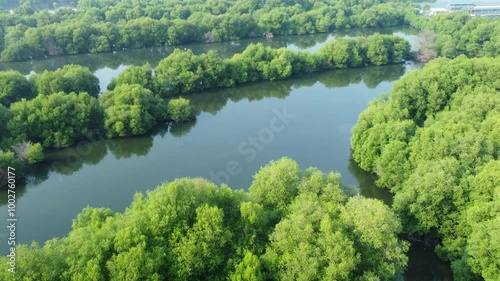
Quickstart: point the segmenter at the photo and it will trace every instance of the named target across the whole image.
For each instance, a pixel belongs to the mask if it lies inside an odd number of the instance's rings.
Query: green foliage
[[[500,56],[500,18],[476,17],[470,17],[468,13],[450,13],[448,14],[440,14],[431,18],[429,24],[429,28],[440,35],[436,40],[434,47],[440,56],[444,56],[452,58],[464,53],[469,57],[495,57]]]
[[[124,71],[120,73],[118,79],[112,83],[114,84],[108,86],[108,90],[113,90],[116,86],[124,84],[137,84],[141,86],[146,89],[153,91],[154,89],[152,71],[150,64],[146,64],[142,66],[131,66],[125,69]]]
[[[119,84],[116,88],[101,95],[99,99],[105,111],[105,115],[104,126],[107,132],[106,135],[110,138],[144,134],[160,121],[165,119],[166,113],[165,103],[162,99],[156,96],[150,91],[137,84]]]
[[[65,127],[66,132],[59,132],[35,128],[36,133],[27,132],[38,120],[29,118],[21,112],[35,111],[19,105],[13,106],[11,111],[16,113],[13,124],[20,124],[22,120],[28,120],[31,125],[24,124],[19,129],[15,125],[5,128],[1,124],[7,124],[12,115],[6,108],[0,107],[0,118],[5,121],[0,124],[1,134],[1,147],[8,148],[13,144],[28,140],[41,143],[46,147],[52,146],[61,147],[74,142],[73,136],[81,137],[93,133],[90,131],[105,128],[108,137],[119,137],[143,134],[164,119],[166,114],[173,121],[188,121],[194,119],[195,114],[188,101],[182,98],[170,100],[167,107],[157,96],[166,97],[173,95],[180,95],[217,87],[231,87],[238,84],[264,80],[283,80],[294,74],[307,73],[324,69],[354,67],[372,63],[367,56],[367,46],[365,41],[372,41],[372,36],[365,39],[355,38],[340,39],[329,43],[316,54],[305,52],[294,52],[284,48],[276,49],[259,44],[251,44],[241,53],[229,58],[223,58],[212,51],[199,55],[177,49],[159,63],[154,72],[148,64],[141,66],[130,66],[108,85],[109,92],[102,95],[100,99],[106,109],[106,121],[101,123],[102,117],[96,117],[89,132],[86,125],[70,127],[52,118],[53,126]],[[45,71],[38,75],[32,75],[29,82],[21,74],[13,72],[0,72],[0,78],[5,77],[4,90],[10,93],[4,96],[7,103],[26,97],[26,101],[17,101],[21,104],[36,104],[32,100],[31,83],[39,95],[50,95],[63,92],[67,94],[87,92],[91,96],[97,97],[100,91],[98,80],[88,68],[76,65],[68,65],[54,71]],[[409,50],[408,42],[396,36],[382,35],[373,36],[385,42],[387,53],[381,54],[387,58],[386,63],[398,63],[401,59],[408,58]],[[61,107],[61,112],[43,114],[37,111],[37,117],[46,120],[49,114],[71,116],[72,106]],[[95,108],[81,109],[77,110],[95,112]],[[70,123],[80,118],[76,118],[72,121],[64,120],[63,123]],[[37,97],[38,102],[45,98]],[[58,99],[64,99],[60,93]],[[15,130],[9,133],[8,128]],[[59,107],[57,103],[51,107]],[[91,107],[96,106],[90,102]]]
[[[471,232],[468,238],[466,251],[468,255],[467,261],[470,265],[473,272],[482,276],[486,280],[494,280],[500,276],[500,269],[498,262],[500,255],[499,241],[500,233],[499,225],[500,221],[499,211],[500,207],[500,183],[498,175],[500,172],[500,162],[498,159],[493,161],[488,162],[474,178],[470,180],[472,205],[466,211],[465,216],[468,223],[468,228]]]
[[[343,220],[349,227],[351,234],[355,236],[356,251],[362,253],[359,267],[357,269],[364,277],[373,275],[383,280],[387,280],[392,278],[399,273],[403,272],[408,260],[405,254],[409,247],[408,243],[398,239],[398,235],[402,232],[402,227],[396,215],[386,206],[380,201],[373,199],[367,199],[358,197],[351,197],[346,204],[346,208],[341,215]]]
[[[20,160],[16,158],[15,153],[10,151],[5,151],[0,150],[0,187],[7,185],[8,181],[8,167],[11,167],[15,169],[15,173],[17,177],[22,176],[24,171],[23,171],[25,167],[24,163]]]
[[[188,280],[199,279],[209,275],[215,275],[221,271],[224,267],[225,255],[224,249],[228,248],[232,233],[224,227],[224,211],[216,206],[202,205],[196,209],[196,220],[192,227],[187,230],[186,234],[181,237],[174,237],[172,253],[176,257],[173,261],[171,272],[180,280]]]
[[[29,142],[22,142],[12,146],[12,148],[16,154],[16,157],[26,163],[30,164],[34,164],[43,161],[44,157],[42,145],[39,143],[33,144]]]
[[[55,71],[46,71],[34,78],[37,93],[43,95],[48,95],[61,92],[69,93],[74,92],[76,93],[85,92],[92,96],[97,97],[100,92],[99,80],[92,73],[87,67],[76,65],[66,65],[62,68],[60,68]]]
[[[37,163],[43,161],[44,157],[42,145],[40,143],[36,143],[30,147],[26,153],[28,163],[31,164]]]
[[[378,65],[382,65],[387,63],[388,62],[388,58],[387,53],[388,52],[387,48],[384,43],[384,41],[381,34],[375,34],[372,38],[372,40],[369,40],[367,50],[367,56],[368,58],[373,64]]]
[[[349,199],[348,203],[340,190],[339,177],[333,174],[319,177],[318,171],[309,169],[301,180],[301,185],[306,186],[314,182],[319,183],[319,190],[305,188],[301,188],[300,192],[286,208],[287,214],[276,226],[270,237],[270,243],[263,257],[266,266],[274,279],[281,280],[363,280],[366,274],[373,274],[385,279],[391,279],[397,274],[403,271],[407,263],[405,254],[408,249],[408,245],[397,238],[402,229],[401,225],[393,212],[379,201],[357,197]],[[276,164],[272,163],[267,169],[275,168]]]
[[[500,274],[498,263],[500,249],[496,247],[498,234],[498,160],[500,148],[500,97],[499,93],[500,59],[469,59],[461,56],[453,60],[438,58],[427,64],[423,70],[414,71],[393,85],[390,96],[371,103],[361,115],[353,130],[351,145],[353,149],[353,158],[359,163],[361,168],[380,175],[377,184],[390,188],[395,194],[393,207],[400,214],[406,231],[411,234],[432,236],[443,242],[436,248],[440,255],[450,260],[456,280],[476,280],[479,276],[487,280],[496,280]],[[458,30],[461,26],[448,26]]]
[[[155,71],[158,88],[158,92],[165,96],[176,94],[181,94],[193,92],[196,89],[201,86],[200,75],[196,72],[200,66],[200,64],[198,56],[194,55],[191,50],[183,51],[179,49],[175,49],[173,53],[166,58],[160,61]]]
[[[298,193],[299,173],[298,164],[290,158],[283,158],[278,161],[273,161],[268,165],[260,169],[255,175],[252,184],[249,188],[249,192],[252,199],[256,202],[263,205],[267,209],[273,209],[284,210]]]
[[[4,141],[9,135],[9,133],[7,129],[7,124],[10,119],[11,119],[12,115],[11,111],[7,108],[4,106],[0,104],[0,136]]]
[[[340,179],[338,174],[323,175],[319,170],[312,168],[301,172],[292,159],[284,158],[264,167],[255,178],[263,184],[282,184],[287,183],[296,188],[295,194],[282,206],[287,215],[275,217],[273,222],[267,218],[274,211],[254,201],[251,194],[243,191],[235,191],[226,186],[219,187],[202,179],[179,179],[161,185],[146,194],[137,194],[129,208],[123,214],[113,213],[110,209],[86,207],[73,222],[72,230],[65,238],[49,240],[41,249],[35,244],[29,247],[19,244],[16,254],[16,280],[56,281],[61,280],[206,280],[293,280],[297,279],[316,280],[365,280],[370,276],[378,276],[386,280],[394,279],[405,268],[407,245],[397,237],[401,229],[401,224],[393,212],[379,201],[357,197],[347,200],[340,187]],[[295,176],[282,180],[278,171],[285,166],[293,167]],[[0,278],[7,277],[8,257],[0,257]],[[244,239],[252,236],[258,239]]]
[[[366,63],[366,58],[362,55],[366,53],[366,46],[364,40],[360,39],[349,39],[339,38],[334,41],[328,42],[318,53],[323,59],[335,68],[359,67],[364,63]]]
[[[168,116],[171,120],[178,121],[185,121],[193,119],[194,117],[193,111],[189,100],[179,97],[181,98],[172,99],[168,101],[167,108],[167,112]]]
[[[339,208],[343,203],[338,198],[320,197],[313,193],[305,193],[298,196],[289,207],[290,211],[286,218],[277,224],[275,230],[270,237],[270,244],[264,256],[267,265],[276,280],[353,280],[355,276],[354,272],[359,263],[359,256],[354,247],[354,241],[349,238],[339,218]]]
[[[408,5],[407,0],[399,0],[383,3],[387,1],[358,1],[320,0],[315,2],[307,1],[293,1],[289,2],[244,0],[228,1],[224,0],[190,1],[139,0],[135,2],[110,0],[79,0],[76,11],[69,9],[60,9],[52,14],[44,10],[34,13],[29,4],[17,9],[15,14],[5,13],[1,15],[3,42],[0,42],[1,60],[6,61],[30,60],[34,58],[65,54],[98,53],[125,49],[204,42],[216,42],[254,37],[268,31],[274,35],[311,34],[330,31],[335,29],[357,27],[378,27],[399,26],[405,23],[418,24],[426,20],[416,13],[416,6]]]
[[[0,74],[0,104],[6,107],[9,107],[11,103],[17,102],[23,98],[30,99],[34,97],[33,93],[32,86],[28,80],[20,73],[16,71],[2,71]]]
[[[212,51],[198,56],[193,54],[192,50],[182,51],[177,49],[166,58],[160,61],[155,71],[156,92],[165,97],[172,95],[186,94],[210,88],[223,87],[229,87],[239,84],[264,80],[276,81],[286,79],[293,74],[314,72],[325,69],[355,67],[368,64],[380,65],[385,64],[400,63],[403,59],[410,59],[410,45],[406,40],[392,35],[383,35],[377,34],[366,38],[353,38],[341,39],[329,42],[315,54],[304,52],[294,52],[284,48],[275,49],[270,47],[265,47],[262,43],[250,44],[241,54],[235,54],[231,59],[223,59]],[[366,41],[373,45],[382,44],[382,49],[368,48]]]
[[[246,251],[244,256],[240,263],[236,267],[235,271],[231,274],[230,279],[232,281],[260,281],[264,280],[264,275],[262,271],[262,266],[259,257],[255,255],[250,251]]]
[[[7,125],[12,135],[16,137],[19,141],[27,140],[35,143],[39,142],[46,147],[62,147],[70,145],[84,136],[89,136],[95,133],[95,131],[102,128],[103,120],[103,112],[97,100],[86,93],[77,94],[73,93],[68,94],[61,92],[47,96],[43,95],[38,95],[35,99],[28,101],[24,99],[11,105],[12,118]]]

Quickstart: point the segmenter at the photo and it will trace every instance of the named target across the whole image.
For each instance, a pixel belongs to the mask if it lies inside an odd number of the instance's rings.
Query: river
[[[325,171],[340,171],[343,182],[368,197],[380,199],[390,205],[392,197],[390,193],[375,186],[373,176],[361,170],[350,158],[350,143],[351,129],[370,101],[389,91],[395,81],[418,66],[410,63],[397,65],[340,70],[299,76],[284,81],[257,83],[229,89],[218,89],[187,96],[198,113],[196,122],[179,125],[160,125],[147,135],[123,139],[82,141],[76,146],[46,153],[47,161],[33,167],[26,182],[16,187],[18,220],[17,241],[24,244],[34,241],[42,243],[51,238],[64,236],[70,229],[72,220],[86,206],[107,207],[121,213],[130,204],[135,193],[153,189],[162,182],[181,177],[203,177],[218,183],[223,182],[236,189],[249,187],[252,175],[271,160],[287,156],[296,160],[302,169],[313,166]],[[25,74],[56,68],[71,63],[86,65],[97,75],[103,88],[128,65],[148,62],[153,66],[173,49],[169,47],[128,51],[112,54],[97,54],[57,57],[31,62],[0,64],[0,69],[16,69]],[[260,41],[275,47],[280,46],[314,52],[327,41],[339,36],[365,35],[376,32],[397,34],[414,41],[415,30],[407,28],[354,30],[349,33],[343,32],[306,36],[276,37],[271,41],[258,39],[216,44],[198,44],[180,47],[192,49],[196,54],[211,49],[226,56],[241,52],[249,43]],[[432,250],[415,243],[409,253],[410,262],[404,280],[452,280],[449,265],[439,260]],[[6,191],[0,190],[0,219],[7,220]],[[7,231],[0,227],[0,239],[6,239]],[[6,253],[6,245],[2,244],[1,252]]]

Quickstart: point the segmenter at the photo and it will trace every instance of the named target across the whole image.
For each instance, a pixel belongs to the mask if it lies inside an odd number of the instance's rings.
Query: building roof
[[[475,4],[469,3],[453,3],[449,4],[449,6],[475,6]]]
[[[485,10],[496,9],[500,9],[500,6],[476,6],[475,8],[474,6],[474,10]]]
[[[439,12],[444,12],[449,11],[445,8],[430,8],[430,11]]]

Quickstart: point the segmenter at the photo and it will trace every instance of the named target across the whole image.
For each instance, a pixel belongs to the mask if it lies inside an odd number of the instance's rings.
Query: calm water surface
[[[142,49],[138,49],[111,53],[95,54],[85,54],[66,56],[58,56],[35,60],[22,62],[0,63],[0,71],[12,69],[16,70],[27,76],[33,73],[40,73],[46,70],[55,70],[62,67],[67,64],[76,64],[86,66],[99,78],[100,82],[101,90],[105,91],[107,86],[113,77],[117,77],[128,65],[141,65],[148,63],[155,68],[159,61],[173,52],[175,48],[186,49],[190,49],[196,54],[205,53],[212,50],[224,57],[228,58],[232,56],[236,53],[241,53],[250,43],[261,43],[275,48],[286,47],[292,50],[306,50],[311,52],[315,52],[321,48],[325,43],[339,37],[369,36],[375,33],[386,34],[393,34],[407,39],[412,45],[412,49],[415,51],[417,30],[406,26],[401,27],[340,30],[330,33],[296,36],[277,36],[270,40],[262,38],[245,39],[231,42],[214,43],[210,44],[201,43],[178,46],[170,46]]]
[[[352,128],[360,112],[364,110],[370,101],[389,91],[394,82],[416,67],[413,63],[389,66],[339,70],[295,77],[284,81],[259,83],[228,89],[219,89],[187,96],[198,113],[196,122],[178,125],[163,124],[145,136],[121,139],[85,141],[76,146],[46,153],[48,161],[33,168],[27,182],[17,188],[17,208],[18,218],[17,241],[21,243],[43,242],[55,236],[65,236],[70,229],[72,220],[86,206],[107,207],[121,213],[130,204],[135,193],[153,189],[160,183],[180,177],[203,177],[218,183],[225,182],[235,189],[248,188],[256,171],[271,160],[287,156],[296,160],[302,169],[313,166],[325,171],[337,171],[342,174],[343,182],[368,197],[381,199],[390,205],[392,197],[387,191],[376,187],[373,176],[361,170],[351,159],[349,142]],[[171,50],[166,47],[110,54],[59,57],[33,62],[0,65],[3,69],[14,68],[27,73],[56,68],[68,63],[76,63],[90,66],[104,86],[129,64],[141,64],[147,61],[154,65]],[[432,251],[415,244],[410,251],[410,264],[404,280],[451,280],[449,265],[440,261]],[[285,37],[265,44],[315,51],[326,41],[346,34],[324,34],[311,36]],[[241,51],[251,40],[236,43],[188,45],[197,53],[213,49],[228,56]],[[0,220],[5,221],[7,212],[5,190],[0,190]],[[392,32],[411,37],[411,30],[399,29]],[[6,239],[7,232],[0,227],[0,240]],[[2,243],[0,250],[6,253],[6,245]]]

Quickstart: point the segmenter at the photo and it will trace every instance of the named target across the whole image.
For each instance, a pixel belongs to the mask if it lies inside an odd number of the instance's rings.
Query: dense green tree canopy
[[[151,65],[146,64],[142,66],[131,66],[127,68],[119,74],[118,79],[113,82],[113,86],[108,86],[108,90],[113,90],[117,85],[126,84],[137,84],[148,90],[154,91],[153,77]]]
[[[2,139],[3,140],[9,136],[9,132],[7,130],[7,124],[10,119],[12,116],[11,111],[7,108],[4,106],[0,104],[0,136]]]
[[[398,238],[401,228],[400,221],[388,207],[376,200],[357,197],[348,198],[342,191],[338,174],[325,175],[316,169],[311,168],[305,171],[299,171],[296,163],[291,159],[283,158],[261,169],[256,175],[253,185],[268,184],[262,192],[272,192],[274,188],[289,184],[295,191],[283,195],[284,203],[279,206],[283,211],[276,218],[273,205],[254,202],[253,195],[241,190],[235,191],[224,185],[219,187],[203,179],[179,179],[161,185],[146,195],[137,194],[129,208],[123,213],[114,213],[110,209],[86,207],[74,220],[71,232],[65,237],[48,241],[43,247],[22,245],[17,247],[16,258],[16,280],[139,280],[280,280],[287,279],[318,280],[376,280],[389,280],[403,272],[407,261],[405,254],[409,246]],[[12,274],[5,269],[8,265],[6,256],[0,259],[0,278],[4,279]],[[295,176],[280,177],[280,171],[287,166],[291,167]],[[273,197],[263,194],[264,199]]]
[[[15,172],[17,176],[17,174],[22,174],[23,170],[25,167],[24,163],[16,157],[14,152],[10,151],[1,151],[0,149],[0,186],[2,186],[7,185],[8,181],[8,167],[12,167],[16,170]]]
[[[119,137],[144,134],[160,121],[165,119],[166,115],[166,109],[165,102],[160,98],[156,96],[150,91],[137,84],[120,84],[113,90],[105,93],[99,97],[99,99],[105,111],[105,115],[104,126],[107,132],[107,137]]]
[[[70,145],[79,139],[85,136],[90,136],[102,128],[103,120],[103,114],[102,109],[97,100],[86,93],[77,94],[73,93],[68,94],[61,92],[48,95],[39,95],[35,99],[28,101],[24,99],[11,105],[12,118],[8,123],[8,127],[11,133],[16,139],[42,143],[45,147],[62,147]]]
[[[223,0],[205,1],[198,0],[190,1],[143,0],[131,1],[105,0],[79,0],[76,11],[70,8],[62,8],[52,13],[46,11],[34,11],[28,3],[17,9],[14,15],[6,12],[0,14],[0,21],[4,27],[0,36],[3,40],[0,45],[1,59],[7,61],[28,60],[39,57],[64,54],[93,53],[109,52],[113,50],[159,46],[163,44],[173,45],[197,42],[214,42],[259,36],[265,32],[269,32],[275,35],[300,34],[310,34],[338,29],[356,27],[380,27],[395,26],[410,22],[419,22],[417,10],[405,0],[385,1],[332,0],[308,1],[279,1],[271,0],[263,1],[245,0],[227,1]],[[37,8],[41,5],[30,5]]]
[[[194,118],[194,114],[189,100],[179,97],[181,98],[172,99],[168,101],[167,108],[167,113],[169,118],[174,121],[186,121],[191,120]]]
[[[47,71],[47,70],[33,78],[35,82],[36,89],[38,94],[47,95],[60,92],[68,93],[73,92],[77,93],[82,92],[86,92],[92,96],[97,97],[100,92],[99,79],[86,67],[75,65],[66,65],[62,68],[60,68],[55,71]]]
[[[154,78],[156,87],[156,92],[164,96],[185,94],[209,88],[220,87],[229,87],[239,84],[264,80],[283,80],[294,74],[311,72],[328,69],[354,67],[365,65],[377,65],[399,63],[403,60],[411,58],[409,42],[397,36],[376,34],[365,38],[350,38],[337,40],[329,42],[315,54],[304,52],[294,52],[285,48],[276,49],[259,44],[250,44],[242,53],[236,54],[231,59],[224,59],[211,51],[206,54],[198,55],[193,54],[191,50],[184,51],[177,49],[166,58],[160,61],[156,69]],[[379,43],[383,44],[382,49],[371,50],[370,46]]]
[[[442,240],[437,249],[440,254],[451,260],[456,280],[475,280],[479,275],[486,280],[497,280],[500,276],[500,267],[499,263],[500,249],[493,245],[498,242],[498,221],[500,217],[498,210],[498,162],[500,153],[500,86],[500,59],[469,59],[461,56],[453,60],[439,58],[431,62],[422,70],[414,71],[394,84],[390,96],[373,102],[360,116],[358,122],[354,128],[351,143],[353,150],[353,157],[363,169],[379,175],[378,184],[387,187],[395,193],[393,208],[401,215],[406,230],[411,234],[426,235]]]
[[[467,13],[451,13],[447,14],[441,14],[431,18],[430,22],[427,24],[427,28],[433,30],[439,35],[434,42],[434,47],[439,55],[451,58],[455,57],[461,54],[465,54],[469,57],[493,57],[500,56],[500,18],[478,17],[472,17]]]
[[[4,71],[0,73],[0,104],[7,107],[12,103],[16,102],[22,99],[22,98],[31,99],[34,95],[31,83],[20,73],[15,71]]]

